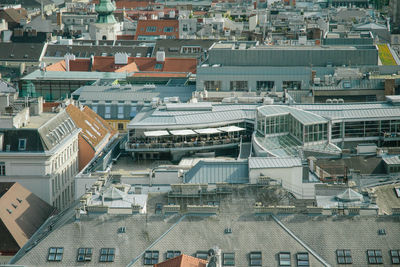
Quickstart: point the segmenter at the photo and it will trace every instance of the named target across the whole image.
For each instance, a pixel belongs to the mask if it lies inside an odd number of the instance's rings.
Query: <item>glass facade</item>
[[[271,116],[265,117],[259,114],[258,113],[257,120],[257,131],[262,135],[280,134],[289,133],[301,142],[305,143],[318,141],[327,140],[327,123],[323,123],[310,125],[304,125],[289,114],[276,116]]]

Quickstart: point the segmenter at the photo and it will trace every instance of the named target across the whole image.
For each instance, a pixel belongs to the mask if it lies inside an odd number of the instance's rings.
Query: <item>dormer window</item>
[[[18,150],[22,151],[26,150],[26,139],[19,139],[18,148]]]

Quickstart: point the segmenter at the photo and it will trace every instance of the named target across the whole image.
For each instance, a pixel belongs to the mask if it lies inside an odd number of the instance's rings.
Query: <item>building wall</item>
[[[104,40],[104,36],[106,40],[117,40],[117,35],[120,35],[121,31],[121,25],[118,23],[113,24],[103,23],[96,23],[91,25],[89,29],[90,35],[92,40]]]
[[[78,156],[79,154],[79,171],[80,171],[92,160],[95,155],[95,151],[94,150],[86,140],[80,135],[79,136],[78,141],[79,151]]]
[[[231,91],[230,84],[231,81],[248,81],[248,91],[257,91],[257,81],[272,81],[274,84],[274,89],[277,91],[283,91],[284,81],[296,81],[301,83],[301,89],[308,90],[311,78],[311,69],[304,67],[278,67],[256,66],[237,67],[233,66],[222,66],[216,67],[209,66],[205,67],[198,67],[196,76],[197,80],[196,85],[196,90],[201,90],[205,89],[205,81],[221,81],[221,86],[218,91]]]
[[[4,162],[5,166],[5,175],[0,177],[0,181],[9,182],[18,182],[27,189],[41,198],[45,201],[61,210],[67,207],[73,200],[74,192],[73,183],[73,179],[78,171],[78,130],[53,149],[44,153],[14,152],[0,152],[0,162]]]
[[[131,120],[106,120],[109,124],[110,125],[116,130],[117,130],[121,133],[127,132],[127,126],[130,121]]]

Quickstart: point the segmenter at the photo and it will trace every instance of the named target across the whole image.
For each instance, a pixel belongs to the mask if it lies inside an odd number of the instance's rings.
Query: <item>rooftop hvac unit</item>
[[[332,99],[327,99],[326,102],[327,103],[331,104],[332,103]]]
[[[338,102],[338,99],[332,99],[332,103],[335,104],[339,103]]]
[[[344,103],[344,99],[340,98],[339,100],[338,98],[338,103]]]
[[[320,85],[321,79],[319,78],[314,78],[314,81],[313,81],[315,85]]]

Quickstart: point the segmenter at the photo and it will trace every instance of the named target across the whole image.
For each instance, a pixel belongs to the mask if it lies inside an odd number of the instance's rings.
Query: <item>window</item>
[[[247,91],[248,89],[248,82],[246,81],[231,81],[230,84],[230,90],[233,91]]]
[[[337,259],[338,264],[352,264],[352,260],[351,251],[349,250],[338,250],[336,251]]]
[[[270,91],[274,86],[274,81],[257,81],[256,83],[256,87],[257,91]]]
[[[91,109],[96,113],[97,113],[97,105],[92,105]]]
[[[183,24],[182,31],[188,31],[188,25],[187,24]]]
[[[195,257],[200,259],[207,260],[208,258],[208,252],[204,251],[197,251],[195,255]]]
[[[157,63],[154,68],[157,69],[162,69],[163,65],[164,64],[158,63]]]
[[[102,262],[112,262],[114,261],[115,253],[115,249],[113,248],[101,248],[100,253],[100,257],[99,261]]]
[[[168,252],[167,250],[166,256],[166,260],[173,258],[174,258],[181,255],[181,251],[175,251],[169,250]]]
[[[291,257],[290,252],[280,252],[279,255],[279,266],[291,266]]]
[[[63,248],[61,247],[51,247],[50,249],[49,247],[48,261],[60,261],[62,260],[63,252]]]
[[[119,107],[118,105],[118,118],[120,119],[124,118],[124,106],[120,105]]]
[[[368,262],[370,264],[383,264],[383,261],[382,254],[381,250],[367,250]]]
[[[146,251],[144,255],[144,264],[147,265],[153,265],[158,263],[159,255],[159,251]]]
[[[309,254],[306,252],[300,252],[302,253],[297,253],[296,257],[297,259],[297,266],[309,266]]]
[[[204,81],[204,89],[210,91],[219,91],[221,89],[222,83],[221,81]]]
[[[156,26],[149,26],[146,28],[146,32],[156,32]]]
[[[118,123],[118,130],[122,131],[123,129],[124,131],[124,124],[122,123]]]
[[[6,175],[5,162],[0,162],[0,176],[5,176]]]
[[[226,266],[234,266],[235,264],[235,254],[233,253],[223,253],[223,265]]]
[[[26,148],[26,139],[19,139],[18,151],[19,150],[25,150]]]
[[[251,252],[249,257],[250,261],[250,266],[262,266],[262,253],[260,252]]]
[[[77,261],[80,262],[86,262],[91,261],[92,257],[92,248],[79,248],[78,250]]]
[[[391,260],[392,264],[400,264],[400,250],[390,250],[390,252]]]
[[[282,85],[284,89],[293,90],[300,90],[301,88],[301,81],[283,81],[283,84]]]
[[[110,115],[111,111],[111,106],[107,105],[106,107],[105,105],[105,118],[108,119],[111,117],[111,113]]]
[[[174,31],[174,27],[164,27],[164,32],[173,32]]]

